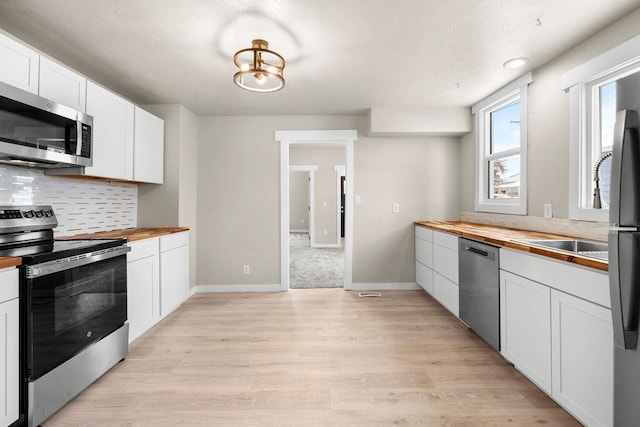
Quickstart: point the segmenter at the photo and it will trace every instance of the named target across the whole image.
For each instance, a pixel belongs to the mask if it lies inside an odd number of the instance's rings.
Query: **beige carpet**
[[[343,287],[344,281],[344,250],[341,248],[311,248],[308,233],[290,233],[290,288],[295,289],[324,288],[339,288]]]

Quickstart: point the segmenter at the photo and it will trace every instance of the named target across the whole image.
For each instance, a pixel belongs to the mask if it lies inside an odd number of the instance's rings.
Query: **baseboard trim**
[[[283,287],[279,284],[222,284],[220,285],[200,285],[196,286],[196,293],[230,293],[253,292],[281,292]]]
[[[314,244],[310,246],[313,248],[340,248],[341,246],[337,244]]]
[[[199,288],[196,286],[194,286],[190,288],[188,293],[188,297],[190,297],[194,295],[198,292],[197,288]]]
[[[415,282],[396,282],[394,283],[352,283],[350,287],[345,290],[423,290],[423,288]]]
[[[290,233],[307,233],[310,231],[307,229],[292,229],[291,228]]]

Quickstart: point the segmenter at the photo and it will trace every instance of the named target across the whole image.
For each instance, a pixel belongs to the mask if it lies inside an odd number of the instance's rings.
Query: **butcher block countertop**
[[[22,258],[20,257],[0,257],[0,269],[14,267],[18,266],[22,264]]]
[[[104,232],[100,232],[77,235],[61,238],[58,239],[111,239],[124,238],[129,242],[162,236],[170,234],[188,231],[188,228],[180,227],[165,227],[163,228],[131,228]]]
[[[574,239],[574,237],[524,230],[481,224],[457,221],[416,221],[415,224],[421,226],[458,235],[459,236],[500,246],[515,249],[564,261],[604,271],[608,271],[608,264],[606,261],[585,257],[578,255],[541,247],[528,245],[514,240],[549,239]]]
[[[130,242],[181,232],[188,231],[188,228],[180,227],[167,227],[163,228],[133,228],[104,232],[98,232],[71,236],[59,237],[55,239],[63,240],[86,239],[110,239],[123,238]],[[22,257],[0,257],[0,269],[18,266],[22,264]]]

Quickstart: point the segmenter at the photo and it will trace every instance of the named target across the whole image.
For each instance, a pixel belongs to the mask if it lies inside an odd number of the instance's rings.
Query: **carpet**
[[[311,248],[308,233],[290,233],[290,289],[319,288],[341,288],[344,284],[344,250],[341,248]]]

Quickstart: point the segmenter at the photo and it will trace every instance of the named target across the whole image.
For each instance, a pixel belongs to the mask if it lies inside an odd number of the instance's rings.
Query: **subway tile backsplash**
[[[60,224],[54,231],[55,236],[69,236],[77,234],[137,227],[137,184],[103,181],[78,178],[45,175],[42,170],[0,164],[0,205],[24,205],[35,204],[52,205]]]

